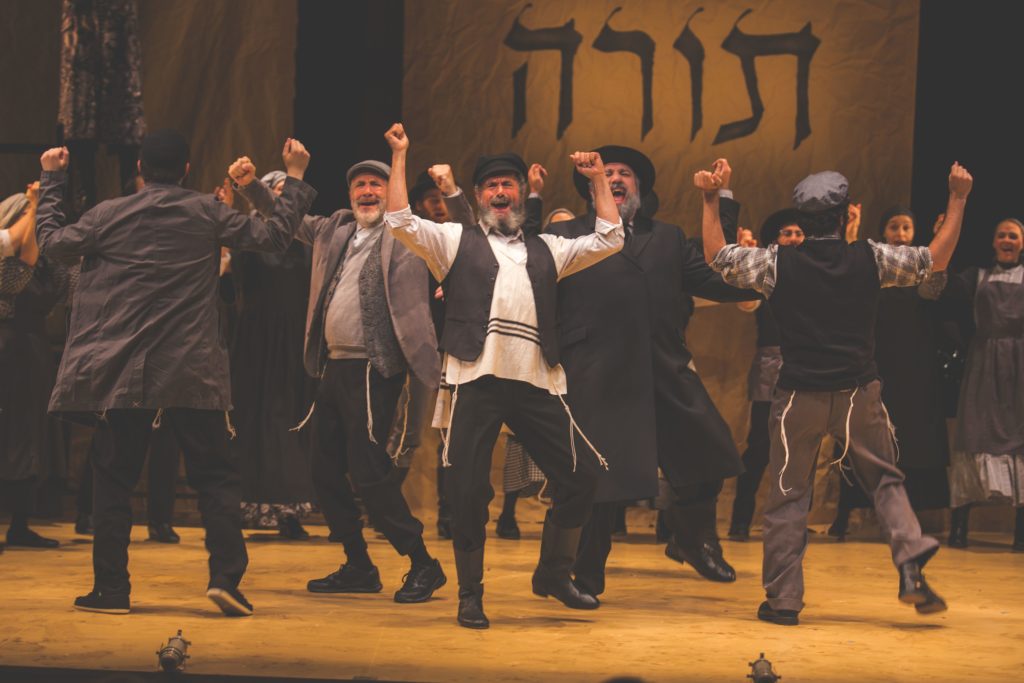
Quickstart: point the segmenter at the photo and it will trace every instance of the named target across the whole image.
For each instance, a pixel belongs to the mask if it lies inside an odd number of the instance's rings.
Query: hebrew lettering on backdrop
[[[561,65],[559,95],[557,138],[561,137],[573,120],[573,64],[576,52],[582,40],[582,35],[574,29],[574,19],[570,19],[560,27],[529,29],[524,27],[520,20],[524,12],[533,5],[528,3],[516,18],[504,41],[505,45],[514,50],[528,52],[542,50],[557,50],[561,52]],[[523,63],[513,74],[513,138],[526,122],[526,87],[527,63]]]
[[[717,144],[752,134],[757,128],[764,113],[764,107],[759,91],[755,61],[758,56],[792,55],[797,57],[797,93],[795,150],[811,131],[809,117],[809,82],[810,62],[821,40],[811,33],[811,22],[807,23],[800,32],[768,35],[755,35],[743,33],[738,26],[739,22],[753,11],[749,9],[743,12],[722,44],[723,49],[739,57],[752,110],[751,118],[725,124],[720,127],[712,144]]]
[[[702,106],[703,68],[705,53],[702,42],[690,28],[690,24],[695,16],[704,11],[704,7],[699,7],[691,14],[679,36],[672,46],[687,59],[690,67],[691,93],[691,105],[692,117],[690,141],[692,142],[701,128],[703,119]]]
[[[652,89],[655,42],[648,34],[638,30],[620,31],[611,28],[609,22],[614,15],[621,11],[622,7],[616,7],[609,16],[592,45],[597,50],[608,53],[615,52],[629,52],[637,55],[640,60],[642,84],[642,97],[641,139],[643,139],[653,126],[653,112]]]

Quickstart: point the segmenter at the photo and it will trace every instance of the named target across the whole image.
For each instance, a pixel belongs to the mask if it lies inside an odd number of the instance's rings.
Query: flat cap
[[[825,171],[810,175],[795,186],[793,193],[793,204],[795,208],[803,212],[812,213],[823,211],[837,207],[848,201],[849,194],[849,183],[846,177],[836,171]]]
[[[374,160],[365,160],[355,164],[348,169],[346,176],[347,183],[351,183],[353,177],[361,173],[371,173],[379,176],[386,180],[390,177],[391,170],[390,166],[382,162]]]
[[[479,185],[483,180],[496,175],[515,174],[525,179],[527,175],[527,168],[525,162],[518,154],[509,152],[492,155],[482,155],[478,160],[473,175],[473,185]]]

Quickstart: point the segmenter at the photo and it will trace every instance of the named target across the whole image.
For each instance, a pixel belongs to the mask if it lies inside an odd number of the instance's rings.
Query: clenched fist
[[[248,157],[240,157],[229,167],[228,172],[229,177],[237,184],[243,187],[254,181],[256,177],[256,167]]]
[[[721,179],[721,185],[719,189],[729,189],[732,170],[726,158],[719,158],[713,163],[712,172],[718,175]]]
[[[949,186],[950,194],[959,199],[966,199],[972,188],[973,184],[973,178],[968,170],[955,161],[951,168],[949,179]]]
[[[27,185],[25,193],[30,205],[34,207],[38,205],[40,185],[39,181],[36,181]]]
[[[599,153],[595,152],[583,152],[577,151],[570,155],[570,159],[580,174],[592,180],[598,177],[604,176],[605,172],[603,162]]]
[[[538,163],[533,163],[528,170],[528,182],[531,193],[542,194],[545,180],[547,173],[546,169]]]
[[[450,165],[446,164],[435,164],[428,168],[427,173],[444,195],[449,196],[454,194],[457,190],[457,188]]]
[[[288,138],[285,143],[282,153],[282,157],[287,174],[291,177],[302,179],[310,160],[310,153],[298,139]]]
[[[42,170],[47,171],[58,171],[66,169],[69,162],[69,152],[67,148],[62,146],[48,149],[41,155],[40,160]]]
[[[741,247],[757,247],[757,241],[754,237],[752,231],[748,229],[740,227],[737,231],[737,244]]]
[[[698,171],[694,176],[694,185],[699,189],[706,193],[717,192],[723,185],[723,180],[720,174],[713,171]]]
[[[401,123],[394,123],[385,134],[385,138],[392,150],[396,152],[408,150],[409,144],[409,140]]]

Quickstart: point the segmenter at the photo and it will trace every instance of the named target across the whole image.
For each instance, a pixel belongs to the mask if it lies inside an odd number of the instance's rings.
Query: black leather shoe
[[[482,603],[482,585],[478,593],[465,592],[460,589],[459,596],[459,602],[457,620],[458,624],[466,628],[475,629],[485,629],[489,628],[489,621],[483,610]]]
[[[728,532],[728,539],[736,541],[747,541],[750,537],[749,525],[736,522],[733,522]]]
[[[109,614],[128,614],[130,610],[130,598],[128,592],[108,592],[95,589],[88,594],[77,597],[73,603],[76,610]]]
[[[719,582],[734,582],[736,578],[735,570],[724,558],[720,549],[709,543],[703,543],[696,547],[685,547],[677,543],[674,538],[668,542],[665,551],[667,557],[683,564],[688,563],[702,576],[709,580]]]
[[[91,515],[85,514],[79,514],[76,518],[74,530],[77,535],[94,535],[94,530]]]
[[[150,524],[148,528],[149,534],[149,539],[156,542],[168,544],[178,544],[180,541],[180,537],[175,531],[169,523],[161,523],[157,524]]]
[[[507,517],[504,515],[500,515],[497,521],[496,527],[496,531],[499,538],[510,540],[520,540],[521,533],[515,517]]]
[[[532,589],[535,595],[542,597],[554,597],[569,608],[589,610],[598,608],[600,604],[597,598],[580,590],[571,580],[570,572],[575,562],[582,527],[564,528],[557,526],[552,520],[550,511],[548,511],[543,528],[539,561],[532,578]]]
[[[438,560],[434,559],[431,563],[423,565],[413,565],[403,580],[403,586],[394,594],[394,602],[399,603],[420,603],[429,600],[433,593],[446,584],[447,579]]]
[[[556,578],[549,576],[545,576],[535,572],[532,581],[532,589],[534,594],[540,597],[554,597],[568,608],[586,610],[597,609],[600,605],[600,601],[595,597],[581,590],[568,576]]]
[[[780,610],[773,609],[767,601],[763,601],[759,607],[757,615],[760,620],[780,625],[795,626],[799,624],[799,612],[795,610]]]
[[[898,569],[900,579],[898,597],[901,602],[914,605],[918,612],[926,614],[944,611],[948,608],[942,598],[932,591],[921,571],[920,564],[916,559],[902,564]]]
[[[206,593],[207,597],[217,605],[225,616],[234,617],[247,617],[252,615],[254,610],[252,605],[248,602],[242,593],[236,588],[210,587]]]
[[[307,590],[314,593],[379,593],[382,589],[378,568],[371,565],[370,569],[366,569],[347,564],[344,564],[336,571],[322,578],[308,581]]]
[[[450,518],[444,517],[439,517],[437,523],[437,531],[439,539],[451,540],[452,536],[451,527],[451,522]]]
[[[59,547],[60,543],[56,540],[43,537],[38,534],[29,528],[25,527],[20,529],[9,528],[7,533],[6,540],[7,545],[11,547],[24,547],[42,549],[50,549]]]
[[[309,540],[310,536],[296,517],[289,516],[279,520],[279,535],[283,538],[289,540],[301,540],[299,541]]]

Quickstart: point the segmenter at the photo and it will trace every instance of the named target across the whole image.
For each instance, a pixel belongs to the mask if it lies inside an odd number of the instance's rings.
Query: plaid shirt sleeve
[[[725,282],[737,288],[752,289],[762,294],[766,297],[770,297],[775,285],[777,254],[777,245],[773,244],[766,248],[742,247],[735,244],[728,244],[719,251],[710,265],[712,269],[721,274]]]
[[[876,242],[868,240],[875,257],[881,287],[904,287],[920,285],[932,273],[932,258],[928,247],[895,246]]]

